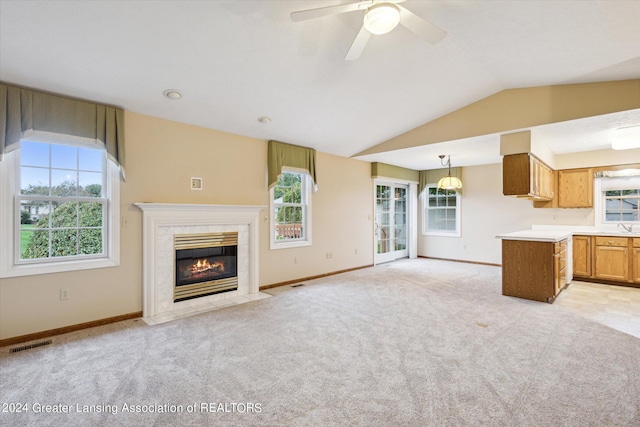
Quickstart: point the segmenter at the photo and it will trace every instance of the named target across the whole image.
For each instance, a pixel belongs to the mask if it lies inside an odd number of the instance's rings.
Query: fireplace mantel
[[[193,313],[226,305],[246,302],[266,296],[259,293],[259,214],[266,206],[240,205],[185,204],[154,203],[133,203],[143,211],[143,316],[147,323],[158,323]],[[217,231],[235,231],[239,232],[238,249],[238,290],[175,303],[173,301],[173,283],[175,275],[173,261],[174,257],[173,238],[175,234],[216,232]]]

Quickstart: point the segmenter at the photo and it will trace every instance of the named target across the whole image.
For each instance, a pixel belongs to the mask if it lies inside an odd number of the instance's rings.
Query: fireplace
[[[148,325],[157,324],[198,313],[270,297],[259,291],[259,214],[266,206],[145,203],[134,203],[143,213],[143,319]],[[200,286],[221,285],[226,286],[223,281],[237,280],[236,290],[221,291],[221,287],[207,290],[197,298],[175,300],[176,284],[176,237],[188,236],[188,240],[208,240],[210,235],[216,235],[213,240],[223,241],[220,246],[236,246],[236,278],[213,278]],[[191,246],[178,249],[199,249],[200,242],[188,242]],[[235,242],[229,243],[229,237],[235,235]],[[179,287],[186,290],[193,283]]]
[[[238,232],[221,232],[217,233],[180,234],[174,235],[175,258],[175,269],[174,302],[182,301],[219,293],[238,290],[237,257]]]

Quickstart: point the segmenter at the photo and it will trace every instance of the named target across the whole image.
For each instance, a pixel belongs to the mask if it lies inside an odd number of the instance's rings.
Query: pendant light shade
[[[439,157],[443,166],[448,166],[448,175],[440,179],[437,185],[437,189],[450,190],[457,190],[462,188],[462,183],[460,179],[456,177],[451,175],[451,167],[450,156],[448,156],[447,162],[443,164],[444,155],[440,155]]]

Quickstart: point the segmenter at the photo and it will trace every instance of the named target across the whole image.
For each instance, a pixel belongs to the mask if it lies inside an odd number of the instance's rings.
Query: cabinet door
[[[553,199],[555,193],[554,186],[553,171],[545,165],[541,163],[540,169],[541,181],[540,185],[541,191],[541,197],[548,199]]]
[[[593,175],[591,169],[572,169],[570,170],[562,170],[558,172],[558,205],[562,208],[584,208],[593,206]]]
[[[508,155],[503,157],[503,195],[518,196],[528,195],[531,190],[531,180],[529,155],[525,153],[523,154]]]
[[[629,261],[628,255],[629,253],[628,248],[617,246],[596,246],[595,253],[595,277],[608,280],[623,281],[628,281],[629,277],[628,269]]]
[[[639,283],[640,283],[640,248],[634,246],[633,251],[633,276],[632,278],[634,282]]]
[[[573,272],[574,276],[589,277],[592,275],[591,268],[591,236],[573,236]]]

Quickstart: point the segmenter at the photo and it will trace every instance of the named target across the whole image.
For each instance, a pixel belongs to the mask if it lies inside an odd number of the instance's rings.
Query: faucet
[[[632,234],[633,224],[629,224],[627,227],[626,225],[622,223],[618,223],[618,225],[616,226],[620,227],[620,226],[626,231]]]

